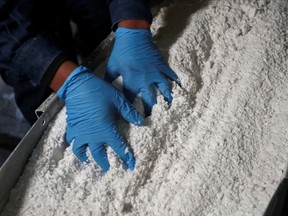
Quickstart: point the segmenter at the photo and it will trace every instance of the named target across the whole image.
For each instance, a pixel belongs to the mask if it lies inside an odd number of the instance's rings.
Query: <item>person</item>
[[[0,0],[0,69],[2,78],[6,83],[14,88],[16,102],[26,119],[32,124],[37,120],[34,111],[54,90],[65,103],[67,116],[66,121],[66,140],[72,147],[73,152],[82,163],[90,163],[85,150],[89,148],[94,159],[104,172],[108,172],[110,166],[107,158],[106,143],[117,153],[122,160],[124,165],[133,170],[135,166],[135,160],[132,150],[117,130],[115,114],[119,112],[128,121],[137,125],[144,125],[144,117],[150,115],[153,106],[156,102],[156,94],[157,88],[170,104],[172,100],[171,81],[180,82],[175,72],[165,63],[153,41],[150,29],[152,17],[148,1],[144,0],[41,0]],[[78,55],[85,59],[112,31],[115,33],[115,40],[104,79],[98,77],[89,69],[76,60]],[[137,94],[141,94],[141,98],[145,110],[145,116],[138,113],[132,104]],[[123,79],[123,92],[118,90],[110,83],[121,75]],[[73,35],[71,28],[71,21],[78,27]]]

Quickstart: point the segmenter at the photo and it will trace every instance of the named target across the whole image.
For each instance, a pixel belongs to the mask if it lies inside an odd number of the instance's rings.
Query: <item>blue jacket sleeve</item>
[[[110,0],[109,3],[112,25],[112,29],[115,30],[117,26],[115,25],[118,23],[123,20],[136,19],[147,20],[150,24],[152,21],[152,15],[150,11],[149,2],[148,0]]]
[[[64,53],[56,46],[50,42],[42,35],[36,34],[31,31],[31,24],[18,9],[13,3],[15,1],[4,0],[0,0],[0,71],[3,76],[8,77],[8,84],[13,85],[13,81],[28,80],[34,85],[38,85],[46,72],[51,68],[51,64],[55,64],[56,61],[59,66],[60,62],[65,60],[66,58]]]

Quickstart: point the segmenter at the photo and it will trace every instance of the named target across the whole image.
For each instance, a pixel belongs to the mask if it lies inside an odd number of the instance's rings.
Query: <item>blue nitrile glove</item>
[[[135,160],[132,153],[127,144],[118,132],[115,122],[115,114],[118,110],[126,120],[137,125],[144,125],[144,119],[131,105],[121,92],[107,82],[93,74],[90,70],[83,66],[79,66],[71,73],[56,94],[62,99],[65,100],[67,119],[67,125],[66,138],[68,143],[72,144],[72,149],[74,153],[81,162],[89,163],[86,153],[87,146],[89,148],[93,157],[103,170],[106,173],[110,167],[107,155],[105,144],[109,145],[120,157],[130,170],[133,170],[135,165]]]
[[[175,81],[180,85],[180,80],[174,71],[165,63],[153,41],[150,30],[144,29],[130,29],[119,27],[115,33],[115,42],[108,64],[105,79],[111,82],[119,76],[121,75],[123,79],[123,92],[127,99],[132,103],[137,94],[141,92],[141,98],[144,105],[146,115],[150,115],[152,107],[157,102],[156,97],[156,91],[155,87],[159,87],[158,88],[168,103],[172,103],[171,87],[168,79]]]

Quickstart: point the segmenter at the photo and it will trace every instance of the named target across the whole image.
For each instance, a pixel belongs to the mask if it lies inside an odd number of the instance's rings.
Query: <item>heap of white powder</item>
[[[120,120],[119,125],[123,134],[134,150],[136,159],[136,169],[132,172],[124,170],[119,160],[110,148],[108,149],[111,168],[104,177],[96,163],[91,163],[87,166],[80,164],[64,141],[65,127],[65,107],[60,111],[43,136],[25,168],[24,172],[11,194],[10,199],[3,212],[2,216],[19,215],[23,216],[40,215],[50,216],[109,215],[174,215],[262,215],[284,174],[288,156],[288,36],[288,0],[257,0],[253,1],[237,0],[221,0],[199,1],[178,0],[164,4],[155,18],[151,29],[156,43],[171,67],[179,76],[182,82],[182,89],[173,83],[173,103],[169,107],[160,95],[151,116],[146,119],[146,125],[142,127],[135,126]]]

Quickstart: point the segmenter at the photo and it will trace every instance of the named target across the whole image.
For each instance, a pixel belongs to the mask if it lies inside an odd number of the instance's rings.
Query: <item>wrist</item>
[[[78,67],[78,65],[72,61],[66,60],[68,61],[64,61],[57,70],[50,84],[50,87],[55,91],[56,91],[62,86],[66,79],[71,73],[74,69]]]
[[[148,21],[144,20],[124,20],[118,23],[118,27],[122,27],[130,29],[150,29],[150,23]]]

